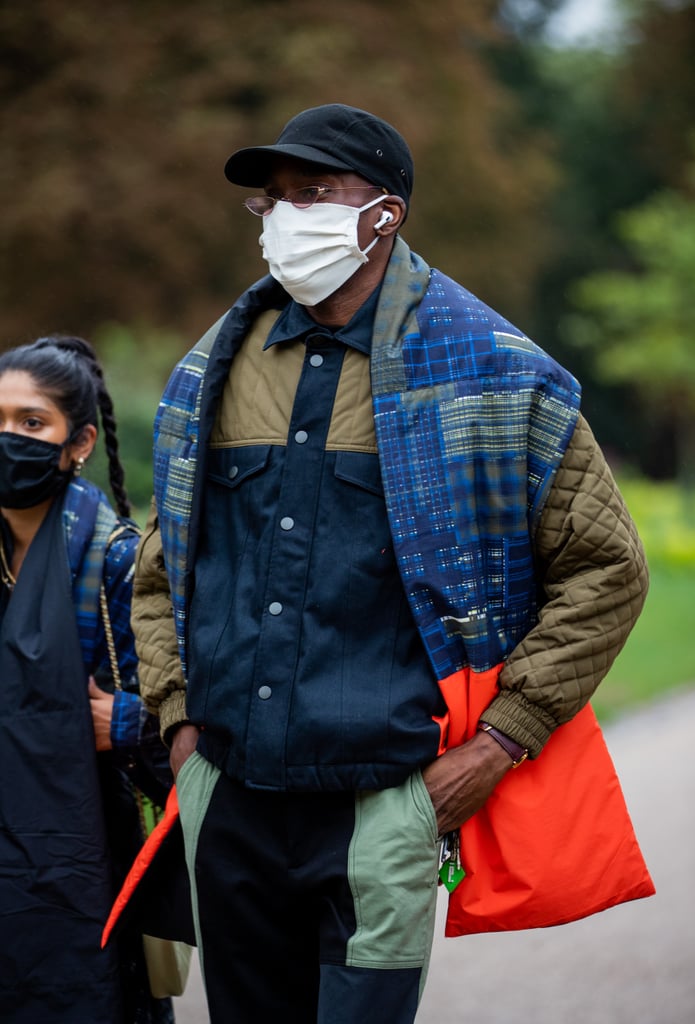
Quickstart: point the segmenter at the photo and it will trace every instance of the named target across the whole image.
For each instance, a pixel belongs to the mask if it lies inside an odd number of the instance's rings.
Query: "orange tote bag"
[[[620,903],[652,895],[655,889],[636,839],[617,774],[592,708],[588,704],[573,720],[557,729],[536,761],[529,760],[507,774],[487,802],[460,830],[461,861],[467,875],[450,896],[446,927],[446,936],[553,926],[584,917]],[[460,672],[440,683],[450,709],[449,746],[471,738],[484,711],[496,694],[499,668],[486,673]]]

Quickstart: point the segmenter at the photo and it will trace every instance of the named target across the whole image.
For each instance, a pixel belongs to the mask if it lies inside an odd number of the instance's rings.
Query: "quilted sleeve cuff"
[[[175,690],[167,696],[159,706],[160,727],[160,731],[163,741],[168,745],[168,735],[171,729],[188,721],[186,706],[186,694],[184,690]]]
[[[539,706],[531,703],[520,692],[511,690],[502,690],[481,716],[485,722],[501,731],[529,751],[529,758],[534,759],[539,755],[556,726],[552,717]]]

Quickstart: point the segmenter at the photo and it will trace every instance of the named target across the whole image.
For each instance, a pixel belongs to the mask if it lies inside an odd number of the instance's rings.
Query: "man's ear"
[[[394,234],[402,223],[405,218],[407,210],[406,205],[403,199],[397,196],[391,195],[384,197],[382,205],[379,210],[379,218],[374,225],[374,230],[384,237]]]

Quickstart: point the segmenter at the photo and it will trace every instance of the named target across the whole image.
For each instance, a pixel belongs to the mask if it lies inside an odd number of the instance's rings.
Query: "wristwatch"
[[[512,760],[512,767],[516,768],[524,762],[528,757],[529,753],[528,749],[517,743],[504,733],[485,722],[482,721],[478,723],[477,731],[485,732],[493,738],[508,753]]]

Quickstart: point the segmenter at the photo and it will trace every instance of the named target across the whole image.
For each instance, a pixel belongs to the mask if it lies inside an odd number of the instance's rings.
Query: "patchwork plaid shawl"
[[[406,593],[439,680],[468,665],[481,672],[500,664],[538,619],[532,541],[549,489],[578,419],[580,392],[577,381],[519,330],[454,281],[429,268],[400,241],[393,250],[375,323],[372,359],[372,384],[377,442],[392,534]]]

